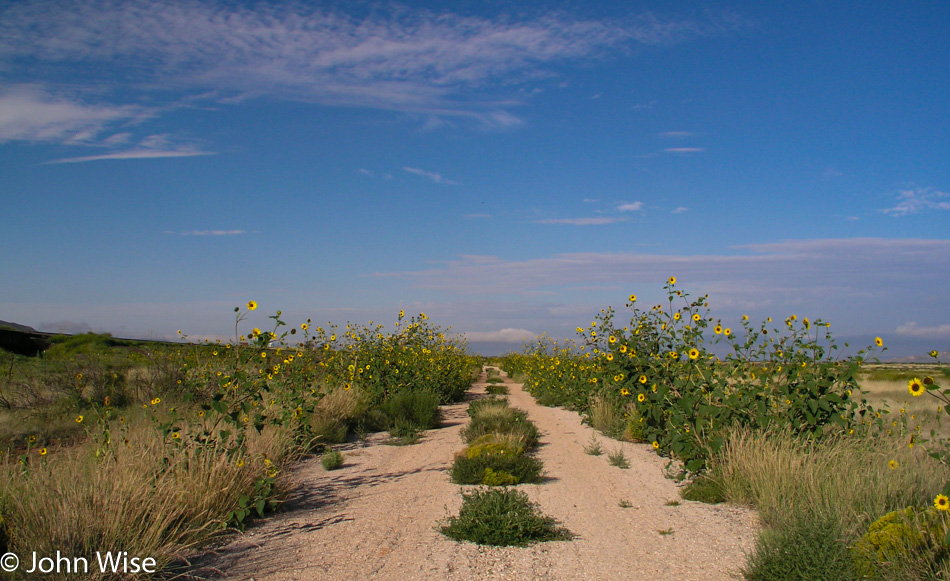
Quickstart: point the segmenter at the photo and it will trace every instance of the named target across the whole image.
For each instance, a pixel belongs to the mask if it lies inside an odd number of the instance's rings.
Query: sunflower
[[[950,500],[947,496],[942,494],[938,494],[934,500],[934,507],[940,510],[945,511],[950,510]]]
[[[629,302],[633,303],[636,302],[637,298],[638,297],[634,294],[631,294],[629,297]]]
[[[699,313],[696,313],[692,315],[692,317],[693,321],[698,322],[701,320],[701,317]]]
[[[699,357],[700,353],[698,349],[694,348],[691,348],[688,353],[690,359],[696,359]]]
[[[673,319],[679,321],[681,318],[681,314],[678,312],[674,314]]]
[[[729,328],[725,328],[723,331],[724,335],[729,336],[731,335],[731,329]]]
[[[646,398],[645,394],[641,393],[637,396],[638,403],[639,402],[643,403],[646,399]]]
[[[652,445],[655,450],[658,450],[659,448],[660,447],[658,442],[653,440]]]
[[[644,375],[640,375],[638,381],[642,384],[646,384],[647,380],[647,377]]]
[[[247,303],[247,309],[250,311],[254,311],[257,307],[257,303],[252,300]]]
[[[874,341],[876,346],[881,347],[883,346],[883,339],[880,337],[876,337]]]
[[[894,469],[898,469],[899,465],[898,461],[894,460],[890,460],[888,464],[890,469],[894,470]]]
[[[676,278],[675,276],[671,276],[668,280],[669,285],[675,285],[676,283]]]
[[[630,395],[630,393],[629,389],[625,388],[622,388],[620,392],[622,394],[620,395],[626,396]]]
[[[908,389],[910,394],[915,397],[922,395],[925,389],[920,379],[915,377],[908,382]]]
[[[46,447],[42,448],[38,451],[38,452],[40,456],[44,456],[47,455],[48,451]]]
[[[302,323],[300,327],[301,327],[302,330],[307,330],[308,328],[308,324],[306,323]]]
[[[721,334],[723,330],[721,326],[719,325],[718,325],[714,328],[714,332],[717,334]]]
[[[936,350],[932,350],[929,354],[931,357],[936,358],[938,357],[938,353]]]

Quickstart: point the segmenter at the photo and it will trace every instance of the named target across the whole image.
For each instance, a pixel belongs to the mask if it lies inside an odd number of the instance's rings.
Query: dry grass
[[[191,445],[175,446],[163,441],[154,429],[144,427],[129,434],[129,444],[118,446],[114,458],[96,460],[89,446],[80,446],[50,454],[47,461],[33,461],[28,470],[11,461],[0,466],[0,498],[5,499],[4,518],[13,535],[10,549],[25,554],[31,551],[54,555],[57,550],[68,556],[87,556],[101,550],[121,549],[133,556],[152,557],[160,564],[167,563],[182,549],[202,542],[225,526],[228,513],[238,507],[239,498],[252,492],[256,481],[268,473],[265,458],[278,465],[294,454],[289,438],[275,430],[253,435],[249,440],[247,457],[233,458]]]
[[[874,440],[856,437],[845,437],[816,444],[794,437],[786,432],[756,433],[736,431],[729,438],[727,444],[718,456],[715,477],[721,483],[727,500],[756,506],[766,526],[780,527],[801,515],[820,515],[833,518],[850,535],[863,535],[870,523],[889,511],[908,506],[929,504],[950,479],[950,470],[933,460],[919,447],[909,449],[903,439],[894,438]],[[897,462],[897,468],[891,468],[890,461]]]

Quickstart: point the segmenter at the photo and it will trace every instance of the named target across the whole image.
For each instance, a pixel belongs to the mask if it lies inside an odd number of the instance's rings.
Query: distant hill
[[[5,329],[18,331],[22,332],[36,333],[40,332],[31,327],[10,322],[0,320],[0,329]]]

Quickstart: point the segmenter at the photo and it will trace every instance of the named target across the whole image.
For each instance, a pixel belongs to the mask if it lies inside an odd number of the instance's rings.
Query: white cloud
[[[435,183],[449,185],[459,185],[459,182],[447,179],[438,173],[426,171],[421,169],[409,167],[403,167],[402,169],[407,172],[427,178]]]
[[[0,142],[17,140],[35,142],[61,142],[79,144],[90,142],[110,124],[120,121],[127,121],[143,115],[144,111],[140,108],[131,106],[116,106],[90,105],[77,100],[53,95],[35,85],[17,85],[0,92]],[[110,138],[114,141],[121,138],[114,135]]]
[[[620,204],[617,208],[620,212],[631,211],[639,211],[643,209],[644,203],[640,201],[638,201],[631,203],[626,203]]]
[[[234,230],[200,230],[184,231],[176,233],[181,236],[228,236],[243,235],[247,232],[243,230],[232,229]],[[174,231],[166,231],[165,234],[176,234]]]
[[[682,147],[678,148],[667,148],[663,151],[670,153],[684,154],[687,153],[696,153],[705,151],[705,148],[689,147]]]
[[[214,155],[214,152],[204,152],[185,148],[180,149],[162,151],[158,150],[138,149],[108,154],[63,158],[46,162],[48,164],[82,163],[86,162],[107,160],[148,159],[169,158],[190,157],[210,155]]]
[[[629,287],[639,284],[652,284],[674,275],[685,284],[700,284],[726,298],[762,301],[764,297],[774,301],[825,300],[832,297],[868,298],[913,292],[919,294],[921,289],[944,289],[950,282],[946,264],[950,264],[950,240],[853,238],[790,241],[740,246],[730,253],[686,255],[627,252],[594,252],[559,254],[547,257],[515,261],[482,256],[476,261],[464,256],[439,268],[408,272],[379,273],[375,276],[406,278],[419,288],[438,289],[461,294],[520,294],[557,289],[573,284],[617,284]]]
[[[586,226],[587,225],[601,225],[627,221],[627,218],[613,217],[589,217],[585,218],[551,219],[538,220],[534,223],[547,224],[560,224]]]
[[[498,331],[480,332],[468,332],[464,333],[465,338],[469,341],[490,342],[488,341],[520,344],[527,340],[531,341],[539,334],[525,329],[505,328]]]
[[[491,127],[512,127],[522,121],[509,110],[518,103],[504,97],[486,97],[486,87],[512,87],[557,63],[607,59],[638,45],[662,45],[719,35],[747,27],[751,24],[729,15],[673,20],[649,14],[617,20],[595,20],[552,10],[525,16],[479,17],[394,6],[376,6],[357,16],[338,8],[315,7],[304,3],[247,3],[163,0],[95,0],[53,4],[44,0],[26,0],[0,4],[0,69],[11,75],[41,75],[55,83],[84,85],[107,91],[115,89],[115,79],[126,79],[139,90],[218,91],[221,102],[263,95],[335,105],[397,110],[437,118],[466,118]]]
[[[678,214],[686,212],[690,209],[689,208],[680,206],[675,209],[671,211],[671,213]]]
[[[950,210],[950,194],[930,188],[913,188],[915,189],[903,190],[897,195],[898,203],[894,207],[881,210],[884,214],[890,214],[896,217],[900,217],[920,212],[926,210]]]
[[[944,324],[928,327],[921,327],[915,322],[911,322],[901,325],[896,328],[896,334],[900,336],[904,336],[925,339],[946,339],[950,338],[950,324]]]

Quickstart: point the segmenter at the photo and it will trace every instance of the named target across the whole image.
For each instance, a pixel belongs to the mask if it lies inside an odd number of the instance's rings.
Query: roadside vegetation
[[[257,305],[252,301],[235,311],[235,339],[228,343],[191,344],[183,333],[181,345],[118,341],[106,335],[60,336],[40,359],[0,353],[0,553],[88,556],[99,550],[124,550],[130,555],[155,558],[162,565],[227,528],[243,528],[248,521],[277,507],[285,490],[283,474],[288,465],[305,454],[320,453],[327,470],[345,468],[344,457],[331,446],[355,434],[388,430],[395,438],[415,438],[439,423],[439,404],[460,400],[478,373],[479,361],[466,353],[464,343],[450,339],[423,314],[408,319],[400,312],[394,331],[384,333],[380,325],[315,328],[309,320],[289,327],[276,312],[268,330],[250,329],[245,320]]]
[[[492,396],[470,402],[467,412],[471,420],[459,433],[468,445],[456,455],[450,473],[451,480],[458,484],[473,484],[486,486],[462,492],[462,504],[458,516],[447,517],[438,526],[444,535],[455,540],[495,546],[524,546],[538,542],[573,539],[573,535],[552,517],[542,514],[538,505],[530,501],[526,493],[510,487],[520,484],[539,483],[543,482],[543,463],[529,453],[538,445],[539,432],[523,410],[510,407],[507,398]],[[497,368],[488,367],[486,372],[488,387],[504,385]]]
[[[519,354],[510,354],[500,365],[511,375],[518,377],[541,404],[573,408],[606,436],[646,444],[669,461],[669,471],[688,482],[683,497],[710,502],[730,501],[754,506],[761,513],[764,529],[744,569],[747,579],[930,579],[950,576],[950,455],[945,427],[950,391],[940,386],[950,374],[933,351],[933,365],[898,373],[870,365],[884,349],[882,340],[847,357],[824,321],[790,315],[783,320],[754,323],[746,317],[732,323],[714,317],[706,296],[695,298],[677,288],[674,276],[667,281],[665,303],[641,309],[634,294],[628,299],[629,320],[606,308],[586,327],[578,327],[579,341],[560,344],[542,338]],[[881,389],[874,381],[902,382],[902,391]],[[591,442],[588,453],[601,452],[601,445]],[[615,452],[610,462],[622,466],[622,458]],[[861,384],[879,388],[868,391]]]
[[[541,461],[528,454],[538,443],[538,430],[527,418],[524,411],[509,407],[507,398],[488,398],[474,401],[469,406],[468,413],[471,419],[461,433],[463,440],[469,445],[456,456],[451,471],[451,480],[458,484],[511,485],[526,483],[537,483],[542,480],[543,466]]]

